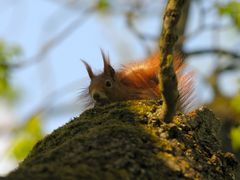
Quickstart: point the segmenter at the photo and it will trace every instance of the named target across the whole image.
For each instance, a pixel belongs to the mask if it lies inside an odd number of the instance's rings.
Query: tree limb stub
[[[179,94],[177,86],[178,85],[176,76],[173,67],[173,47],[178,38],[176,33],[177,31],[177,24],[181,14],[181,10],[185,2],[185,0],[169,0],[166,7],[164,14],[163,21],[163,25],[161,34],[159,42],[160,54],[161,54],[160,65],[160,69],[158,75],[159,80],[160,84],[160,90],[162,95],[163,103],[163,112],[164,110],[163,117],[164,121],[169,122],[170,122],[174,115]]]

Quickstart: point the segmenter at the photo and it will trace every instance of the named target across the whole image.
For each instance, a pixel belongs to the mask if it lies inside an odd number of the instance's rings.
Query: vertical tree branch
[[[179,95],[178,89],[178,85],[176,75],[173,68],[173,47],[178,38],[176,33],[177,31],[177,24],[179,20],[181,13],[182,8],[186,0],[168,0],[168,2],[164,13],[162,30],[159,42],[160,54],[161,54],[160,61],[160,67],[158,75],[160,89],[161,95],[162,93],[163,105],[163,118],[165,122],[169,122],[171,121],[176,109],[176,106]]]

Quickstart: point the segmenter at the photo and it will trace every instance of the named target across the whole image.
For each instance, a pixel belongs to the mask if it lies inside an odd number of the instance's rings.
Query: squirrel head
[[[117,79],[115,69],[111,66],[110,62],[109,57],[105,55],[103,51],[101,50],[102,57],[104,66],[103,72],[101,74],[97,75],[94,74],[89,64],[82,60],[85,66],[88,73],[88,75],[91,81],[88,89],[88,93],[90,97],[94,100],[96,104],[100,104],[100,105],[109,103],[118,100],[117,97],[117,92],[118,94],[120,88],[119,86],[120,84]]]

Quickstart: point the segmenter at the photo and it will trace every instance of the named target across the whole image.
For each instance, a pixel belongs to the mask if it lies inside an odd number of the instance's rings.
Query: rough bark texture
[[[155,179],[162,180],[197,179],[219,180],[228,179],[234,179],[234,174],[237,166],[237,162],[232,154],[221,152],[219,143],[216,135],[220,125],[212,112],[205,108],[201,108],[187,115],[183,114],[177,114],[171,123],[166,123],[159,118],[162,112],[160,101],[128,101],[130,102],[117,103],[102,107],[98,107],[87,111],[72,120],[64,126],[59,128],[39,142],[38,142],[29,155],[19,166],[16,170],[3,179],[12,179],[16,180],[21,179],[89,179]]]

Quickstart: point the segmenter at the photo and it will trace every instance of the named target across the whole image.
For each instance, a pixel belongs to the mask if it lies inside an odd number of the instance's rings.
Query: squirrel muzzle
[[[108,98],[105,93],[104,93],[100,91],[92,91],[91,94],[92,99],[94,100],[97,105],[104,105],[109,103],[110,102]]]

